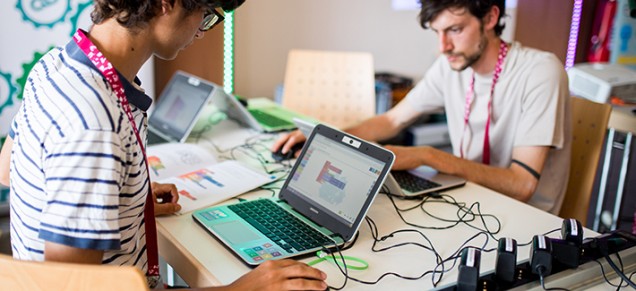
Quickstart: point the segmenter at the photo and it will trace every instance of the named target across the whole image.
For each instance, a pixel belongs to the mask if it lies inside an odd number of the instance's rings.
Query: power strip
[[[567,269],[546,278],[546,287],[556,287],[565,288],[569,290],[577,290],[590,288],[592,286],[607,284],[605,281],[600,265],[595,262],[591,261],[581,265],[575,269]],[[636,270],[636,247],[632,247],[618,252],[623,262],[624,267],[623,272],[629,275]],[[606,277],[610,280],[619,277],[604,259],[600,259],[599,262],[603,267]],[[544,290],[538,281],[534,281],[515,288],[511,290]],[[613,255],[610,256],[616,261],[616,257]],[[618,284],[618,279],[614,283]],[[612,287],[611,289],[616,289]]]
[[[583,241],[582,248],[583,249],[578,268],[571,268],[556,261],[553,262],[551,275],[545,278],[546,285],[553,287],[558,287],[572,289],[584,286],[592,286],[604,282],[603,276],[598,263],[593,260],[599,260],[602,264],[608,278],[617,277],[612,269],[603,258],[603,256],[594,241],[603,241],[608,242],[608,253],[611,255],[618,253],[621,257],[626,268],[624,271],[628,275],[636,269],[636,238],[633,234],[622,231],[617,231],[601,235],[595,238],[589,238]],[[524,262],[517,265],[515,272],[517,278],[512,282],[505,282],[498,279],[493,272],[480,276],[476,290],[506,290],[510,289],[517,290],[543,290],[539,281],[539,276],[533,273],[528,262]],[[456,290],[457,285],[449,285],[437,290],[449,291]]]

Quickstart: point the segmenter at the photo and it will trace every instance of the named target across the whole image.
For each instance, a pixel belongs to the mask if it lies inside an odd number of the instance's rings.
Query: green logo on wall
[[[70,4],[70,0],[18,0],[16,6],[16,7],[21,13],[25,21],[33,23],[37,29],[37,27],[45,26],[51,28],[58,23],[62,23],[71,9]]]
[[[9,188],[7,188],[2,185],[0,185],[0,203],[3,203],[7,201],[10,193]],[[1,137],[0,138],[0,149],[4,143],[7,137],[3,136]]]
[[[81,28],[87,31],[92,23],[90,16],[92,9],[87,9],[93,7],[93,1],[89,1],[87,2],[78,4],[76,12],[73,16],[71,16],[69,20],[72,25],[72,28],[70,34],[71,38],[74,35],[78,28]]]
[[[18,100],[22,100],[23,96],[23,91],[29,74],[31,70],[37,63],[44,54],[54,48],[53,46],[50,46],[46,52],[42,53],[36,51],[31,62],[22,64],[23,72],[22,76],[16,80],[19,86],[19,91],[17,97]]]
[[[8,73],[0,72],[0,115],[6,107],[13,105],[13,98],[15,93],[17,89],[13,84],[11,80],[12,76]],[[2,143],[4,140],[2,138]]]

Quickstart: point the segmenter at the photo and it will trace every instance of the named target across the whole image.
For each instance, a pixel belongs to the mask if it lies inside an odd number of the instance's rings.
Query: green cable
[[[364,270],[368,268],[368,263],[361,259],[349,256],[345,256],[335,255],[335,263],[342,267],[343,265],[342,259],[346,260],[346,268],[353,270]],[[334,258],[332,255],[324,253],[323,251],[318,251],[315,255],[319,258],[307,263],[310,267],[321,262],[325,261],[329,261],[334,262]],[[350,261],[360,263],[360,265],[354,265],[349,263]]]

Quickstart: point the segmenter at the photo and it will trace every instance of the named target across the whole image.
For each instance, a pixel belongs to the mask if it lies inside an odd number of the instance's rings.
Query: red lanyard
[[[78,30],[73,38],[79,47],[97,68],[106,79],[117,96],[131,124],[142,152],[147,173],[149,173],[145,149],[141,139],[127,98],[125,94],[125,90],[117,72],[110,62],[106,59],[98,49],[84,33],[82,30]],[[148,265],[147,275],[152,276],[159,276],[157,236],[151,185],[152,184],[148,183],[149,189],[147,196],[144,212],[145,227],[146,233],[146,246]]]
[[[504,59],[507,54],[508,50],[507,44],[501,40],[497,63],[495,68],[488,104],[487,120],[485,128],[482,162],[487,165],[490,164],[490,153],[489,130],[492,112],[492,101],[493,99],[495,86],[499,78],[500,72],[501,74]],[[473,73],[469,89],[466,96],[464,123],[464,129],[462,133],[462,137],[460,143],[460,154],[463,159],[465,157],[463,148],[465,132],[469,123],[469,118],[471,111],[471,107],[474,95],[475,74]]]

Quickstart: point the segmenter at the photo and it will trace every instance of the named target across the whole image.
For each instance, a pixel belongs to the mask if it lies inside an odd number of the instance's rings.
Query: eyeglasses
[[[211,29],[215,26],[220,23],[224,20],[224,16],[215,9],[211,9],[206,12],[202,21],[200,25],[199,30],[203,32],[207,31]]]

